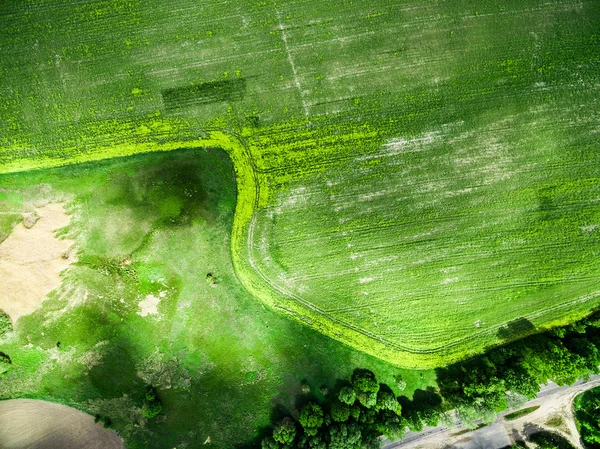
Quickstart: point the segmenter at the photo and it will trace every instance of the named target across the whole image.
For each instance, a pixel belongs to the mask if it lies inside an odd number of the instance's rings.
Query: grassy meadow
[[[21,0],[0,5],[2,55],[0,62],[0,172],[11,172],[184,147],[222,147],[232,158],[238,187],[231,245],[232,264],[243,287],[266,305],[344,343],[399,366],[423,368],[446,364],[521,335],[510,330],[526,319],[534,329],[563,324],[588,313],[600,304],[597,285],[600,221],[598,203],[600,108],[600,5],[595,0],[453,1],[272,1],[144,2],[129,0],[26,2]],[[132,246],[138,243],[140,229],[122,238]],[[172,212],[188,206],[175,203],[163,206]]]
[[[59,234],[74,240],[78,260],[63,275],[63,283],[34,314],[20,318],[13,333],[0,342],[0,350],[12,357],[12,369],[0,379],[0,398],[38,398],[70,405],[94,415],[109,416],[129,448],[199,447],[209,436],[213,447],[229,448],[248,442],[269,424],[274,410],[293,412],[297,398],[320,397],[319,389],[347,376],[358,366],[367,366],[394,388],[397,384],[395,376],[402,375],[409,391],[433,383],[434,373],[402,370],[352,349],[267,309],[247,293],[234,275],[229,244],[236,198],[235,179],[231,161],[223,151],[200,149],[131,157],[90,164],[1,176],[3,223],[11,221],[10,211],[18,216],[27,205],[64,202],[72,220]],[[141,415],[145,385],[154,384],[165,407],[162,415],[151,421]],[[159,300],[156,312],[144,316],[141,305],[151,295]],[[303,382],[312,388],[308,396],[300,393]]]

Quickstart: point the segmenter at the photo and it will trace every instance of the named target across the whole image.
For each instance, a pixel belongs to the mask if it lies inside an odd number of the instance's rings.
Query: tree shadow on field
[[[498,338],[502,339],[506,342],[511,341],[525,337],[534,333],[536,329],[534,325],[527,319],[523,317],[521,317],[506,324],[507,325],[500,328],[497,333]]]
[[[146,385],[138,376],[136,370],[136,361],[140,356],[140,350],[132,340],[129,330],[121,321],[121,314],[117,311],[110,311],[109,302],[103,303],[86,303],[66,312],[53,322],[51,327],[42,327],[44,332],[33,335],[28,333],[31,343],[47,351],[52,351],[54,359],[65,362],[49,365],[45,368],[33,397],[69,405],[99,418],[106,424],[119,430],[122,436],[130,435],[138,421],[140,408],[143,403]],[[48,318],[46,312],[39,309],[26,324],[27,328]]]
[[[164,155],[157,156],[154,162],[141,164],[134,173],[114,170],[110,175],[111,186],[106,199],[107,204],[125,206],[143,217],[156,217],[160,225],[185,226],[198,217],[209,219],[215,218],[214,208],[207,206],[215,196],[221,196],[217,189],[221,190],[221,186],[215,180],[215,165],[222,165],[223,161],[212,163],[215,158],[227,157],[223,150],[208,151],[194,149],[190,150],[182,150]]]

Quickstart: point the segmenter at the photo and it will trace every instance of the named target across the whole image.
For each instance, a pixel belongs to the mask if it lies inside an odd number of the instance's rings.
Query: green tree
[[[1,310],[0,311],[0,339],[1,339],[9,332],[13,330],[12,322],[10,318],[6,313]]]
[[[399,398],[401,405],[401,415],[409,429],[414,432],[421,432],[423,429],[423,423],[419,414],[414,405],[412,401],[407,398],[403,396]]]
[[[338,424],[331,427],[328,434],[328,449],[361,449],[362,442],[361,435],[361,429],[355,422],[350,424]]]
[[[377,396],[380,386],[373,372],[365,369],[355,369],[352,375],[351,382],[353,387],[356,392],[356,397],[363,406],[367,408],[373,408],[377,403]]]
[[[348,420],[350,416],[350,407],[346,404],[337,401],[332,404],[330,415],[334,422],[344,422]]]
[[[379,435],[383,435],[394,442],[403,438],[407,422],[403,417],[392,411],[388,410],[382,410],[378,415],[375,427]]]
[[[273,432],[273,439],[278,442],[284,445],[290,445],[293,443],[296,436],[296,426],[294,421],[289,417],[285,417],[275,428]]]
[[[342,387],[338,395],[338,399],[343,403],[347,404],[348,405],[353,405],[356,399],[356,391],[352,388],[348,386]]]
[[[598,374],[598,368],[600,365],[600,351],[589,339],[581,337],[573,338],[568,341],[567,345],[570,351],[578,355],[583,358],[584,365],[583,369],[587,369],[591,373]]]
[[[377,393],[371,392],[362,392],[357,394],[357,398],[360,403],[365,407],[368,408],[372,408],[376,406],[377,404]]]
[[[327,445],[324,439],[320,435],[310,436],[304,435],[299,438],[298,447],[300,449],[327,449]]]
[[[541,335],[529,340],[529,344],[524,348],[523,359],[524,359],[523,366],[537,381],[540,384],[546,383],[549,379],[560,385],[573,384],[580,377],[589,372],[585,360],[577,354],[571,353],[561,340],[543,335]]]
[[[514,367],[507,369],[502,376],[504,380],[506,389],[523,395],[530,399],[535,398],[540,390],[540,386],[535,377],[530,375],[522,366],[518,365]]]
[[[373,409],[364,408],[361,412],[358,422],[365,427],[370,427],[374,425],[377,421],[377,412]]]
[[[318,404],[311,402],[303,408],[301,412],[299,417],[299,421],[305,431],[306,435],[311,436],[316,435],[318,431],[319,427],[321,427],[324,421],[324,416],[322,408]]]
[[[401,408],[399,403],[396,397],[393,392],[385,390],[380,390],[377,395],[377,399],[376,408],[378,410],[389,410],[399,414]]]
[[[354,405],[350,407],[350,414],[354,420],[359,420],[362,411],[361,407],[357,404],[354,404]]]
[[[438,424],[439,418],[443,411],[443,402],[442,397],[432,388],[430,387],[425,390],[417,389],[413,394],[413,402],[417,414],[420,420],[430,427],[436,427]]]

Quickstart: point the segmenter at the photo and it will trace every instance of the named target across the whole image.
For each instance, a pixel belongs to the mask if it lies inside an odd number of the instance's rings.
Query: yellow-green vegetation
[[[526,332],[572,321],[600,305],[598,250],[600,246],[598,112],[600,108],[600,5],[593,0],[438,2],[376,0],[335,2],[251,0],[246,2],[177,0],[173,2],[116,0],[78,2],[17,0],[0,6],[2,57],[0,64],[0,172],[62,165],[145,152],[208,146],[224,148],[233,160],[239,189],[231,245],[233,264],[244,287],[269,306],[359,350],[406,367],[430,367],[445,364],[524,334],[513,326],[525,320],[532,326]]]

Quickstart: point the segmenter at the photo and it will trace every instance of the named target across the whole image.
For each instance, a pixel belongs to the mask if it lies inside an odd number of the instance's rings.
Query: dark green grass
[[[477,424],[475,428],[471,429],[464,429],[457,432],[451,434],[452,437],[460,436],[477,430],[482,428],[486,426],[488,424],[482,423],[478,424]]]
[[[246,87],[246,80],[242,78],[238,79],[216,81],[208,83],[194,84],[177,88],[165,89],[161,93],[166,109],[170,111],[174,111],[201,104],[207,104],[230,101],[238,101],[244,98]]]
[[[213,446],[227,448],[249,441],[279,413],[293,410],[303,382],[308,382],[313,396],[320,397],[319,388],[349,376],[354,368],[362,365],[376,372],[381,381],[394,387],[399,373],[408,384],[406,392],[433,383],[433,372],[404,371],[353,350],[269,310],[247,294],[234,276],[229,253],[229,235],[235,201],[235,183],[230,160],[219,150],[196,150],[136,157],[0,177],[0,184],[4,193],[0,205],[18,215],[23,206],[41,198],[67,202],[72,224],[60,233],[75,239],[79,261],[63,274],[63,285],[34,313],[17,321],[12,339],[0,341],[0,350],[10,355],[14,363],[10,372],[0,379],[0,398],[28,397],[46,399],[71,405],[90,413],[110,417],[115,428],[125,437],[128,449],[178,447],[185,443],[197,448],[210,436]],[[165,409],[161,416],[146,423],[139,411],[147,383],[155,384]],[[159,314],[142,318],[138,313],[138,300],[165,292],[158,307]],[[205,281],[209,272],[216,278],[216,287]],[[9,215],[1,215],[1,220],[12,220]]]
[[[539,408],[539,406],[532,406],[534,407],[530,407],[519,410],[516,411],[505,415],[504,418],[509,421],[518,419],[528,414],[533,412]]]

